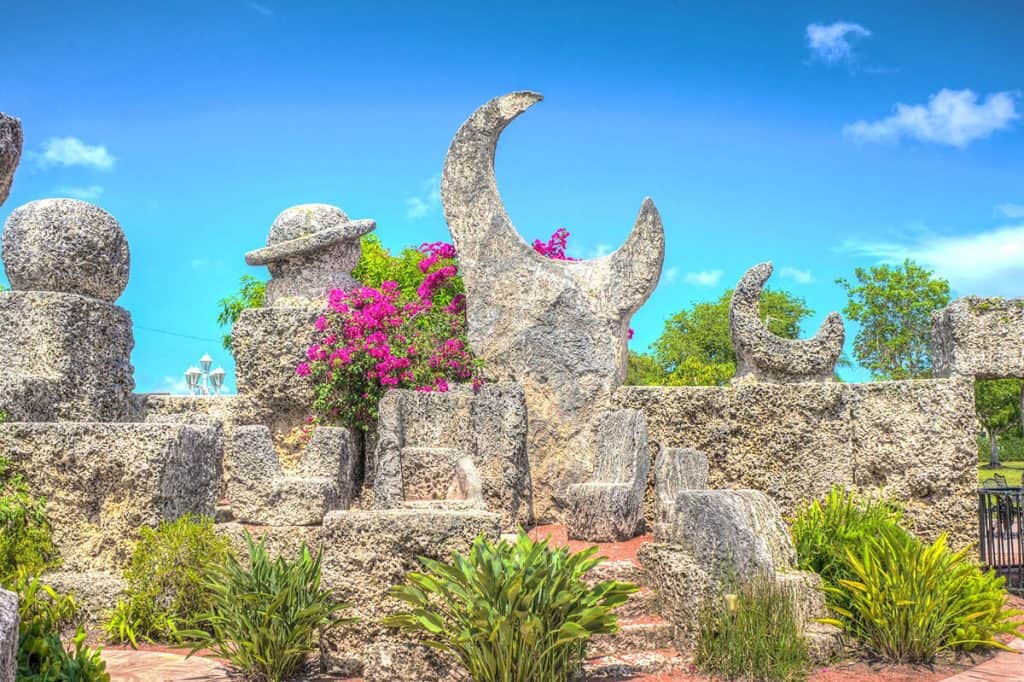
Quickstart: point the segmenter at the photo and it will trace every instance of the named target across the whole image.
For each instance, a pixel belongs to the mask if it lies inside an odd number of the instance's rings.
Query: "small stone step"
[[[673,625],[659,616],[645,616],[643,617],[619,618],[619,631],[609,634],[596,635],[590,641],[587,654],[592,657],[598,657],[671,648],[673,644]]]
[[[631,652],[594,658],[585,661],[581,673],[577,679],[586,681],[599,680],[610,682],[621,680],[627,680],[639,675],[674,672],[689,669],[691,663],[672,648],[652,651]]]
[[[842,630],[830,624],[820,623],[811,623],[805,628],[804,637],[808,647],[808,651],[811,661],[816,664],[823,665],[829,663],[840,655],[843,649]]]
[[[613,580],[641,585],[646,585],[646,578],[644,570],[638,563],[628,560],[608,560],[599,564],[588,572],[584,578],[589,583],[593,584],[604,581]]]
[[[639,591],[631,595],[627,602],[615,608],[614,613],[621,618],[639,617],[646,616],[654,616],[658,615],[657,608],[657,596],[655,591],[647,587],[641,587]]]

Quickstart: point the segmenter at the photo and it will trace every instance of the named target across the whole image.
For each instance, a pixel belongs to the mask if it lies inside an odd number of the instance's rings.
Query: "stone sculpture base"
[[[0,351],[5,361],[4,371],[8,376],[0,385],[13,388],[12,393],[0,393],[0,406],[17,418],[37,420],[54,419],[65,421],[114,421],[126,419],[129,413],[129,400],[134,384],[130,355],[134,345],[131,317],[125,309],[104,301],[74,294],[33,291],[8,291],[0,293]],[[39,405],[40,397],[48,404],[45,408]]]
[[[54,541],[65,571],[115,570],[127,562],[140,528],[189,513],[213,515],[216,486],[220,473],[220,431],[216,427],[149,423],[8,423],[0,425],[0,456],[9,459],[25,479],[32,492],[46,497],[47,515],[53,527]]]
[[[417,557],[424,556],[447,562],[455,551],[466,553],[477,536],[482,533],[496,540],[500,531],[500,515],[476,510],[456,511],[429,509],[391,509],[374,511],[335,511],[328,513],[322,526],[300,527],[248,527],[235,523],[218,525],[218,530],[231,538],[234,550],[244,556],[245,551],[244,530],[264,539],[271,555],[294,556],[303,541],[314,549],[322,543],[324,550],[322,586],[336,591],[340,599],[353,605],[343,615],[359,618],[357,622],[342,627],[322,644],[322,661],[330,672],[347,676],[362,676],[367,682],[391,680],[416,680],[425,682],[462,679],[460,666],[426,647],[408,641],[408,636],[399,634],[381,625],[380,618],[403,609],[403,603],[387,595],[391,587],[404,582],[407,572],[422,569]]]
[[[1024,299],[966,297],[956,300],[932,316],[932,329],[933,363],[936,376],[958,375],[984,379],[1024,377]]]
[[[865,492],[883,489],[904,507],[913,531],[931,539],[947,531],[954,546],[965,547],[976,540],[976,454],[973,382],[967,379],[858,383],[749,384],[737,387],[622,387],[613,397],[619,405],[644,411],[651,440],[664,447],[691,447],[705,453],[709,461],[709,482],[712,488],[749,488],[766,492],[788,516],[806,499],[822,497],[834,483]]]

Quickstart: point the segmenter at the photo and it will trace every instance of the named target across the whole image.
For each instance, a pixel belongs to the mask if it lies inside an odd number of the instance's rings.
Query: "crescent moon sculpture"
[[[23,137],[20,121],[16,118],[8,116],[0,112],[0,206],[6,201],[22,151]]]
[[[731,336],[736,356],[736,373],[732,382],[739,383],[752,380],[773,383],[789,383],[805,381],[830,381],[834,379],[835,366],[841,354],[845,337],[843,321],[837,312],[833,312],[827,317],[814,337],[806,340],[786,339],[771,332],[762,321],[760,315],[760,301],[762,289],[773,272],[773,263],[765,262],[750,268],[739,281],[733,293],[730,309]]]
[[[484,360],[488,379],[516,381],[524,387],[530,418],[529,440],[538,517],[545,518],[544,500],[558,496],[568,483],[585,479],[591,466],[585,437],[594,411],[626,378],[628,321],[655,289],[664,260],[664,233],[659,213],[650,198],[644,199],[630,235],[616,252],[595,260],[555,261],[539,254],[521,237],[508,216],[499,193],[494,170],[495,151],[502,131],[512,120],[543,98],[537,92],[521,91],[494,98],[475,111],[459,128],[447,153],[441,181],[441,195],[447,223],[458,254],[460,270],[466,290],[468,338],[476,354]]]

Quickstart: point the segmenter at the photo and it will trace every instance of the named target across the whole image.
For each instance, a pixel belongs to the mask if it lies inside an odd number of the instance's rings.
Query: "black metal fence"
[[[1006,589],[1017,594],[1024,594],[1024,488],[996,487],[984,487],[978,490],[978,506],[980,551],[981,561],[1006,578]]]

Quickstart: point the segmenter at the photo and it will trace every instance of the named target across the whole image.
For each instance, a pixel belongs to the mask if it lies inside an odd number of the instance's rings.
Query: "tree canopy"
[[[908,259],[898,266],[883,265],[854,269],[854,283],[842,277],[836,281],[847,293],[848,303],[843,312],[848,319],[861,325],[854,341],[854,354],[858,362],[869,371],[875,379],[894,380],[931,377],[930,343],[931,339],[931,314],[950,303],[950,288],[948,282]]]

